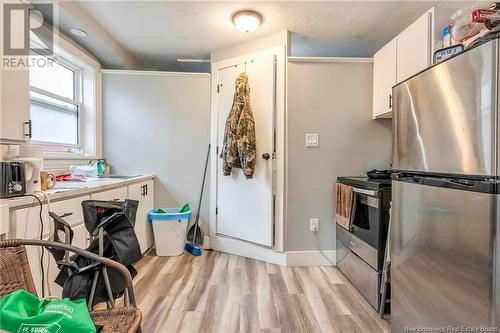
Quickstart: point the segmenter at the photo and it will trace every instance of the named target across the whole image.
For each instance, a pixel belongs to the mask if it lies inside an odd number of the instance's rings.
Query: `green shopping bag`
[[[38,298],[25,290],[20,289],[12,292],[0,299],[0,329],[15,333],[95,333],[96,329],[90,317],[85,300],[83,299],[72,301],[67,298],[63,299],[50,299],[38,300]]]

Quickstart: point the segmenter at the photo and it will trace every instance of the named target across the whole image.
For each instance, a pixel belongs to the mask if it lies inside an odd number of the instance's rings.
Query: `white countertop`
[[[72,197],[80,196],[122,187],[135,183],[155,178],[155,175],[141,175],[130,178],[96,178],[81,182],[69,182],[63,181],[57,182],[55,188],[42,192],[33,193],[43,202],[47,201],[46,200],[44,193],[46,193],[51,201],[57,201],[66,199]],[[22,196],[6,199],[0,199],[0,206],[5,207],[6,204],[11,210],[23,206],[28,206],[33,205],[34,198],[27,196]]]

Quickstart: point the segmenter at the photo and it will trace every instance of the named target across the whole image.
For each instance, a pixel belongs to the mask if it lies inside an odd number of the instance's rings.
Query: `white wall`
[[[155,72],[150,73],[127,71],[105,71],[103,75],[103,156],[112,166],[112,172],[120,174],[153,174],[157,176],[155,187],[155,207],[176,207],[188,201],[194,213],[197,205],[208,144],[210,139],[210,76],[206,74],[182,74]],[[203,221],[208,222],[209,190],[207,178],[201,215]]]
[[[357,175],[375,168],[384,169],[389,167],[391,150],[391,120],[372,120],[372,63],[319,62],[288,62],[287,158],[287,206],[286,239],[285,246],[287,251],[316,250],[314,235],[309,230],[309,218],[320,218],[320,242],[323,249],[330,250],[335,249],[334,216],[334,184],[338,176]],[[318,133],[320,137],[320,147],[305,148],[305,133]]]

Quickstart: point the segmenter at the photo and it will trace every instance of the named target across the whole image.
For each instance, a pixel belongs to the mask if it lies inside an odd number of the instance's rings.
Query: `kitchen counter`
[[[44,204],[46,201],[45,193],[48,196],[50,201],[53,202],[70,198],[104,191],[122,187],[139,182],[155,178],[155,175],[141,175],[128,178],[98,178],[92,179],[82,182],[69,182],[63,181],[57,182],[55,187],[47,191],[34,193]],[[6,199],[0,199],[0,206],[4,207],[8,206],[10,210],[22,208],[35,205],[34,198],[29,196],[22,196]]]

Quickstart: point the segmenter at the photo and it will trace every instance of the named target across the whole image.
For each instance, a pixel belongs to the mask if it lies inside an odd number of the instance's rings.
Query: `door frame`
[[[218,176],[217,169],[220,165],[217,151],[219,127],[218,100],[217,85],[218,87],[218,74],[219,70],[241,63],[249,62],[253,58],[267,54],[275,56],[275,80],[276,84],[275,99],[275,119],[274,124],[275,136],[274,141],[276,153],[273,165],[274,173],[273,178],[274,208],[274,230],[273,245],[271,249],[283,252],[284,246],[285,183],[285,128],[286,124],[285,120],[286,90],[286,45],[272,48],[216,62],[211,64],[212,73],[211,80],[211,139],[212,153],[210,159],[210,220],[209,241],[208,246],[217,249],[219,244],[229,238],[221,235],[217,235],[217,219],[216,208],[217,210]],[[231,242],[240,242],[248,244],[253,244],[243,240],[231,239]],[[255,245],[256,247],[265,248],[269,248],[261,245]],[[247,256],[253,256],[251,252]]]

